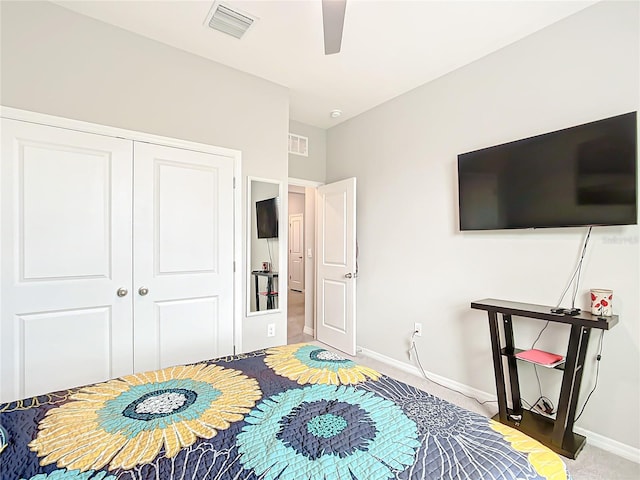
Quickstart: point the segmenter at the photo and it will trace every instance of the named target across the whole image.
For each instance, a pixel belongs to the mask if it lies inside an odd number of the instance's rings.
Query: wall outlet
[[[267,337],[274,337],[275,335],[275,324],[273,323],[271,323],[267,325]]]
[[[414,325],[414,329],[415,335],[419,337],[422,336],[422,324],[420,323],[415,323]]]

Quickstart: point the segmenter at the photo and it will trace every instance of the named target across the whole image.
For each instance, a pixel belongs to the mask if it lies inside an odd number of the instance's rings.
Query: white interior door
[[[300,292],[304,291],[304,218],[303,214],[290,214],[289,219],[289,288]]]
[[[233,164],[228,157],[136,142],[134,173],[134,252],[135,370],[140,371],[199,361],[233,353],[233,252]]]
[[[318,340],[351,355],[355,355],[356,345],[356,178],[350,178],[338,182],[318,187],[317,216],[317,280],[316,327]]]
[[[1,254],[0,327],[0,402],[37,395],[51,391],[105,380],[133,372],[131,294],[119,297],[116,292],[121,288],[131,291],[132,141],[6,119],[2,119],[2,157],[0,165],[1,192],[0,229]]]

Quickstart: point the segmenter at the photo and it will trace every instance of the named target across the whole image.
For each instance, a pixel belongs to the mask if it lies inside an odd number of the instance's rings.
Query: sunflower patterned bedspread
[[[143,479],[218,480],[333,480],[434,479],[568,479],[564,463],[550,450],[519,432],[471,412],[314,345],[298,344],[134,375],[80,388],[0,405],[0,434],[4,433],[5,447],[0,454],[0,477],[4,480],[139,480]]]

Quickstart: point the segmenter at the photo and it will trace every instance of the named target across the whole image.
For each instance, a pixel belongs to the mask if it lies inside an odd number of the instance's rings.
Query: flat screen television
[[[461,231],[600,225],[628,225],[637,223],[637,128],[636,111],[626,114],[458,155],[459,217]]]
[[[267,199],[256,202],[257,238],[273,238],[278,237],[278,204],[277,197]]]

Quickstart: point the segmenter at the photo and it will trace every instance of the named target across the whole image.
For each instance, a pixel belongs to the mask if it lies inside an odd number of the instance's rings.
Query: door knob
[[[117,290],[117,296],[119,297],[123,297],[127,295],[128,294],[128,290],[127,289],[122,287]]]
[[[139,295],[141,296],[145,296],[149,293],[149,289],[145,287],[140,287],[138,291]]]
[[[343,276],[348,279],[349,279],[353,277],[352,273],[348,273]]]

